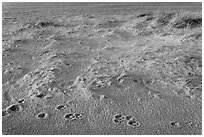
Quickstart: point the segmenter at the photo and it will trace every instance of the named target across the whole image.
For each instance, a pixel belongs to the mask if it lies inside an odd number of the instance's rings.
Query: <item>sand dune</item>
[[[4,135],[127,135],[201,135],[202,127],[202,20],[201,3],[3,3],[2,26],[2,126]]]

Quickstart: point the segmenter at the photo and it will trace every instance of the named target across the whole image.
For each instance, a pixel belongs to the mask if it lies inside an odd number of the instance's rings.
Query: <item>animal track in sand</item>
[[[21,105],[17,104],[14,104],[9,106],[8,105],[7,110],[10,112],[19,112],[23,110],[23,107]]]
[[[140,134],[201,134],[202,102],[202,28],[201,3],[155,3],[56,3],[14,3],[3,3],[2,44],[2,68],[2,81],[3,87],[2,91],[3,105],[2,115],[3,119],[2,127],[3,133],[10,134],[59,134],[63,135],[74,134],[131,134],[135,135]],[[38,128],[42,126],[47,128]]]
[[[39,119],[45,119],[49,117],[49,114],[46,112],[41,112],[37,114],[36,118]]]

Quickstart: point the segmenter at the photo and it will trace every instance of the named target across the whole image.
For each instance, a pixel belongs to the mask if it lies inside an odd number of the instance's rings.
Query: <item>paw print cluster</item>
[[[126,125],[132,127],[133,128],[140,127],[141,123],[140,125],[140,122],[136,121],[134,117],[134,116],[129,115],[115,114],[113,118],[113,122],[117,124],[122,123],[126,123]]]
[[[65,119],[68,120],[72,120],[70,121],[83,118],[83,115],[79,113],[66,113],[64,116]],[[62,104],[60,105],[58,105],[55,109],[58,111],[62,111],[67,109],[67,106],[66,106]]]

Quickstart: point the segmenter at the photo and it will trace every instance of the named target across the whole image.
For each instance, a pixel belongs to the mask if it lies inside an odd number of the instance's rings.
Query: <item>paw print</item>
[[[78,113],[74,114],[76,113],[68,113],[64,115],[64,118],[67,120],[75,120],[83,118],[83,115]]]
[[[14,105],[9,105],[11,106],[7,107],[8,112],[18,112],[23,110],[21,109],[23,109],[21,105],[17,104],[12,104]]]
[[[44,112],[41,112],[37,114],[37,118],[39,119],[43,119],[48,118],[48,113]]]
[[[56,110],[63,110],[67,109],[67,107],[63,105],[58,105],[56,108]]]
[[[132,119],[133,120],[129,120],[127,123],[127,125],[133,128],[138,127],[142,126],[141,125],[140,123]]]
[[[114,114],[113,121],[115,123],[121,123],[125,121],[125,117],[121,114],[116,114],[115,116]]]

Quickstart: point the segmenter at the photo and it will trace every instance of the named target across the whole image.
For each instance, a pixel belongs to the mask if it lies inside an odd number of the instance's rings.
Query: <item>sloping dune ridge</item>
[[[202,135],[202,130],[202,11],[201,3],[3,3],[2,18],[2,135],[9,135]]]

